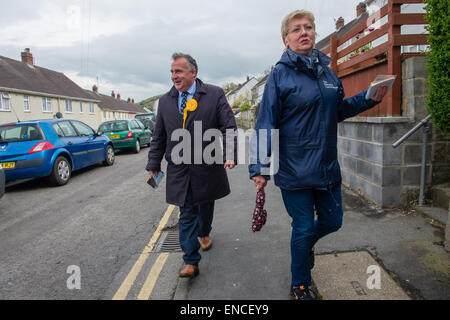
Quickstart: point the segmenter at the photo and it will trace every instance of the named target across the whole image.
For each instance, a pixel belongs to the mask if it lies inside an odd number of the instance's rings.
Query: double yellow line
[[[138,275],[157,242],[173,211],[176,206],[170,205],[167,209],[156,230],[148,243],[143,250],[136,262],[111,300],[125,300]],[[170,253],[165,252],[160,254],[157,258],[147,277],[145,282],[140,292],[137,297],[138,300],[148,300],[155,285],[161,271]]]

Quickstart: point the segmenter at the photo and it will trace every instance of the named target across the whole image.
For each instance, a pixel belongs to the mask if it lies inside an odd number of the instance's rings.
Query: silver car
[[[0,198],[4,195],[5,187],[5,176],[4,171],[2,166],[0,164]]]

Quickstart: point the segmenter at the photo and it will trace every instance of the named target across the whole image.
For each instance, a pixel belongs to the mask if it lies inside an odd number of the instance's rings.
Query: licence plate
[[[110,135],[110,137],[109,135],[110,139],[119,139],[120,137],[120,135]]]
[[[3,168],[4,169],[14,169],[15,167],[15,162],[3,162],[5,163],[0,163],[0,164]]]

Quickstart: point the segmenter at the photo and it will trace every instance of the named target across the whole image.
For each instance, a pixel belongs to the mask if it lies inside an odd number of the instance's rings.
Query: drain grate
[[[178,252],[182,251],[179,242],[179,231],[177,230],[169,230],[171,231],[166,231],[162,233],[158,242],[153,251],[154,252]]]

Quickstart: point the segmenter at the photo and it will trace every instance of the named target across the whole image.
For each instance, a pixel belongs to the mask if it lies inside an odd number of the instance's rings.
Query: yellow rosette
[[[190,99],[190,100],[186,102],[186,106],[183,112],[183,129],[185,128],[185,124],[187,117],[187,112],[192,112],[196,110],[198,106],[198,104],[196,100],[194,99]]]

